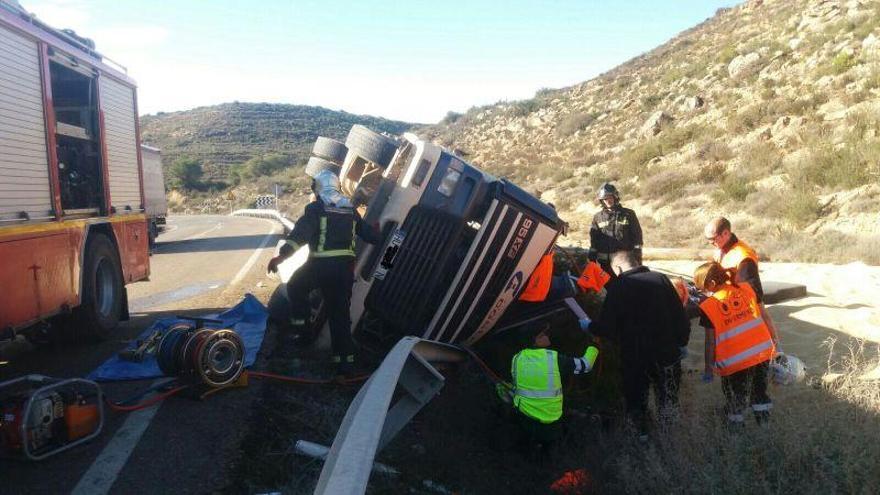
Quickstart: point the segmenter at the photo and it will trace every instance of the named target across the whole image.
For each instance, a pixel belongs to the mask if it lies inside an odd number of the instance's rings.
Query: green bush
[[[716,198],[722,201],[727,200],[737,202],[741,202],[745,200],[747,196],[757,191],[756,187],[752,184],[749,178],[742,174],[727,174],[722,179],[718,189],[715,194]]]
[[[877,172],[878,164],[880,157],[880,143],[874,142],[852,142],[839,149],[826,145],[821,145],[815,149],[791,171],[792,180],[797,184],[808,185],[816,185],[824,187],[835,187],[852,188],[868,183]]]
[[[847,53],[841,52],[836,55],[832,61],[830,72],[833,74],[838,75],[848,71],[857,64],[857,60],[855,56]]]
[[[784,213],[785,219],[797,228],[805,227],[818,218],[820,211],[817,199],[811,192],[804,188],[794,188],[785,194]]]
[[[170,180],[172,187],[180,187],[188,189],[195,189],[201,186],[201,179],[203,175],[202,165],[200,161],[192,158],[182,157],[173,162],[169,170]]]
[[[717,59],[718,63],[728,65],[732,60],[738,56],[738,52],[733,44],[729,44],[722,49],[718,54]]]
[[[695,181],[692,174],[680,169],[673,168],[656,173],[644,179],[641,184],[641,192],[643,196],[654,199],[671,199],[683,195],[684,188]]]

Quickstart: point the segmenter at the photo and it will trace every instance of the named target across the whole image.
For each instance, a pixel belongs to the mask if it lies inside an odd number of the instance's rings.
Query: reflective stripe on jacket
[[[730,285],[715,293],[699,305],[714,327],[715,359],[715,371],[722,376],[727,376],[771,359],[775,351],[771,335],[767,326],[761,317],[755,293],[747,283],[741,283],[736,286]]]
[[[562,415],[563,400],[561,379],[556,352],[548,349],[524,349],[515,355],[512,362],[513,392],[513,404],[523,414],[544,424],[552,423],[560,419]]]
[[[592,290],[599,293],[612,277],[606,272],[605,272],[597,262],[589,261],[577,281],[578,286],[585,291]]]
[[[746,259],[750,259],[754,261],[757,266],[758,262],[758,256],[755,250],[742,241],[738,239],[725,253],[720,250],[716,250],[714,257],[715,261],[719,263],[724,269],[737,269],[742,261]]]
[[[519,300],[530,302],[540,302],[545,300],[550,289],[553,272],[553,251],[543,256],[527,281],[524,289],[520,295]]]

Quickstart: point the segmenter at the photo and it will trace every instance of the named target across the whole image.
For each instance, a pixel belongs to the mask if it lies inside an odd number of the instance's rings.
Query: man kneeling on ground
[[[539,325],[529,325],[524,328],[521,334],[525,348],[513,356],[511,365],[512,385],[507,383],[499,384],[497,391],[503,400],[511,402],[514,407],[513,414],[520,433],[518,444],[526,455],[538,454],[533,450],[537,448],[546,454],[561,434],[561,420],[563,412],[563,383],[568,381],[569,377],[587,373],[591,371],[598,355],[597,347],[589,346],[582,357],[570,357],[550,349],[549,324],[544,323]]]

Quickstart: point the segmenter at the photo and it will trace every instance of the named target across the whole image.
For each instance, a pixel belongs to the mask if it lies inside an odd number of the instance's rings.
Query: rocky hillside
[[[596,207],[593,193],[604,180],[617,180],[625,204],[640,213],[648,244],[657,247],[700,246],[702,225],[714,214],[730,216],[736,230],[772,259],[880,262],[880,48],[880,3],[867,0],[752,0],[732,9],[720,9],[715,16],[664,44],[592,80],[568,88],[540,91],[533,99],[474,108],[462,115],[451,114],[440,124],[419,130],[444,145],[462,150],[470,160],[499,175],[509,177],[556,205],[573,227],[569,242],[583,240]]]
[[[293,164],[305,163],[314,140],[320,135],[343,140],[352,125],[363,124],[376,130],[399,134],[408,129],[412,124],[375,117],[350,114],[318,107],[278,104],[235,102],[185,111],[142,116],[141,121],[142,140],[163,150],[163,163],[167,166],[180,156],[188,156],[202,161],[210,177],[223,179],[225,166],[243,163],[254,157],[270,154],[289,155]]]

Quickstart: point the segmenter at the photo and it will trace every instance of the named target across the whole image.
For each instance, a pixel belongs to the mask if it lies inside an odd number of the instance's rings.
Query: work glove
[[[508,404],[512,403],[513,395],[513,389],[512,385],[506,382],[500,382],[496,384],[496,392],[498,396],[503,402]]]
[[[689,354],[687,346],[681,346],[683,347],[679,347],[679,360],[684,360]]]
[[[598,254],[596,249],[590,248],[588,252],[588,260],[593,262],[597,261],[597,256]]]
[[[708,384],[708,383],[712,383],[714,379],[714,373],[710,370],[706,370],[702,375],[702,382]]]
[[[284,260],[279,256],[277,256],[272,258],[269,262],[267,267],[267,271],[270,273],[277,273],[279,264]]]

